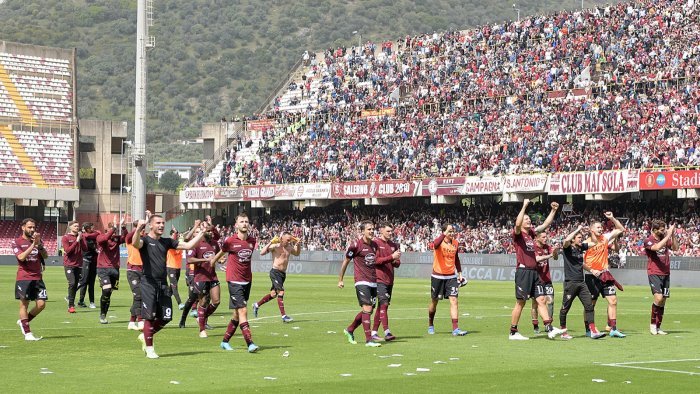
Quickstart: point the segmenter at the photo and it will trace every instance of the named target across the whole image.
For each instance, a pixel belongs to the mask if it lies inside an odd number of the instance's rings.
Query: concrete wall
[[[95,175],[96,189],[82,189],[80,195],[80,206],[75,212],[119,212],[119,190],[112,191],[112,175],[115,174],[118,181],[120,175],[126,174],[125,168],[121,168],[121,148],[120,143],[127,138],[127,122],[122,122],[95,120],[81,120],[79,125],[81,137],[94,137],[94,151],[88,152],[79,152],[79,168],[95,168]],[[126,206],[131,197],[129,193],[123,193],[121,199],[122,211],[126,211]],[[124,158],[126,168],[127,153],[125,151]]]

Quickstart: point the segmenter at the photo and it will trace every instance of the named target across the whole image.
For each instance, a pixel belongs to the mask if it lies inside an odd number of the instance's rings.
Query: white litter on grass
[[[470,316],[470,313],[463,313],[462,316]]]
[[[391,368],[397,368],[402,366],[402,364],[389,364],[388,367]]]
[[[624,381],[623,383],[627,384],[631,384],[633,382],[629,381]]]
[[[592,382],[602,383],[606,382],[605,380],[601,379],[592,379]]]
[[[71,324],[71,322],[69,321],[65,321],[61,323],[65,324]]]
[[[41,368],[40,370],[40,374],[52,374],[54,373],[47,368]]]
[[[401,354],[393,354],[390,356],[395,357],[403,357],[403,355]]]
[[[265,379],[263,380],[277,380],[277,378],[275,377],[271,377],[267,376],[263,378]]]
[[[456,357],[452,357],[448,359],[451,361],[455,361],[460,360],[460,359]]]
[[[408,372],[403,374],[406,376],[414,376],[417,374]]]
[[[679,324],[682,322],[678,321],[674,321],[675,324]]]
[[[391,358],[391,356],[387,355],[380,355],[382,356],[377,356],[382,359],[388,358]]]
[[[108,318],[117,318],[117,316],[111,315],[109,315]]]
[[[476,345],[472,345],[472,348],[478,348],[478,346]]]
[[[503,306],[503,309],[511,309],[512,307],[507,306]]]
[[[275,332],[271,332],[270,334],[271,336],[275,336],[279,335],[279,333]]]
[[[290,354],[289,351],[285,351],[282,355],[282,357],[289,357]]]
[[[298,330],[302,327],[296,326],[292,327],[293,330]]]
[[[556,375],[550,375],[550,378],[555,378]]]
[[[288,337],[288,334],[285,334],[282,336],[287,337]]]
[[[434,361],[433,364],[446,364],[446,362],[438,360],[436,361]]]
[[[568,376],[568,374],[564,374],[563,376]]]
[[[327,331],[327,334],[335,334],[338,332],[334,331]]]
[[[673,337],[677,338],[682,338],[682,336],[677,336],[679,335]]]
[[[181,383],[178,381],[172,380],[169,382],[171,384],[178,385]]]
[[[258,328],[261,326],[255,325],[251,325],[250,328]]]
[[[347,374],[340,374],[341,377],[351,377],[352,375],[353,374],[349,374],[345,373]]]
[[[431,370],[427,368],[416,368],[416,371],[419,372],[428,372]]]

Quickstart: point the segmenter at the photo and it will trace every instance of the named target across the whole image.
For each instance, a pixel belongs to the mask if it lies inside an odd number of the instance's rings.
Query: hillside
[[[377,0],[355,1],[321,0],[284,1],[208,0],[174,1],[155,0],[155,25],[149,34],[156,36],[156,48],[149,52],[148,145],[151,160],[198,160],[201,156],[201,149],[163,142],[199,137],[202,122],[216,122],[221,116],[253,114],[283,78],[305,50],[318,52],[331,46],[356,44],[359,38],[353,31],[359,31],[363,40],[381,41],[426,32],[462,29],[490,22],[517,18],[510,1],[446,0],[421,1],[413,0]],[[136,0],[44,0],[40,2],[21,0],[0,0],[0,39],[25,43],[78,49],[78,114],[80,118],[128,120],[133,130],[135,62]],[[522,16],[580,7],[580,1],[528,0],[519,2]],[[585,1],[587,7],[603,1]]]

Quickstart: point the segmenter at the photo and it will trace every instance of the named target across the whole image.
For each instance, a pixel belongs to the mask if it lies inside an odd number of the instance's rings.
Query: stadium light
[[[124,145],[128,146],[128,148],[132,148],[132,142],[127,140],[122,140],[121,144],[120,157],[120,165],[121,169],[120,178],[120,184],[119,207],[119,219],[121,220],[123,211],[122,206],[123,193],[126,188],[123,183],[124,178],[123,178],[126,173],[124,163]],[[127,193],[129,192],[131,188],[128,188]]]
[[[517,12],[517,21],[520,22],[520,10],[521,12],[520,8],[517,7],[516,4],[514,4],[512,5],[513,9]]]
[[[358,35],[358,52],[360,47],[361,49],[361,34],[358,30],[352,32],[353,35]]]

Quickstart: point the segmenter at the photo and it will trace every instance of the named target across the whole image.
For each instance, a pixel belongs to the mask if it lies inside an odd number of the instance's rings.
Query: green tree
[[[164,190],[175,192],[183,184],[185,180],[180,177],[175,171],[167,170],[160,178],[159,183],[159,187]]]

